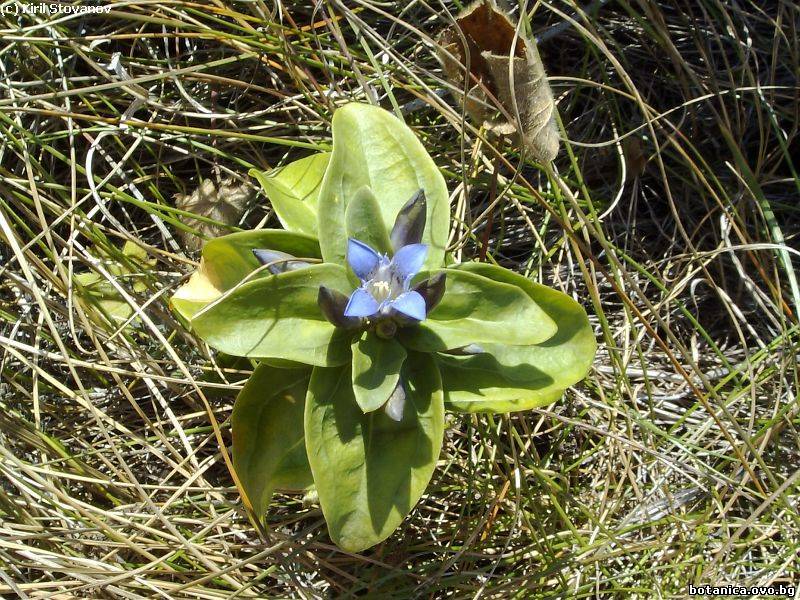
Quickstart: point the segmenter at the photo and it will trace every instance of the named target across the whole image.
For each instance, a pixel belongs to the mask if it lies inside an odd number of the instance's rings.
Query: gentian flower
[[[318,302],[323,314],[329,322],[340,328],[353,329],[374,325],[378,334],[384,337],[391,337],[399,326],[413,325],[425,319],[427,315],[440,301],[445,289],[445,273],[438,273],[410,288],[411,280],[420,271],[427,257],[428,245],[421,243],[426,219],[426,201],[424,192],[420,189],[399,211],[390,236],[390,242],[394,252],[391,258],[376,251],[367,244],[352,238],[348,240],[347,259],[352,269],[362,283],[349,297],[322,285],[319,291]]]
[[[376,319],[390,317],[399,314],[419,322],[426,318],[426,301],[419,292],[410,289],[411,280],[421,269],[427,256],[428,248],[427,244],[417,243],[406,245],[398,249],[392,258],[380,254],[366,244],[351,238],[348,242],[347,260],[362,285],[353,292],[344,311],[344,316]]]

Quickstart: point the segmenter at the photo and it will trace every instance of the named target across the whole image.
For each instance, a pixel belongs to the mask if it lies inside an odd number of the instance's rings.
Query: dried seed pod
[[[227,226],[237,224],[243,213],[247,203],[254,195],[254,191],[250,187],[236,183],[232,180],[226,180],[217,185],[210,179],[204,179],[195,191],[190,194],[176,194],[175,199],[176,208],[220,222],[220,224],[213,224],[189,217],[181,217],[182,222],[198,231],[205,237],[212,238],[230,232]],[[181,230],[179,232],[187,249],[191,251],[199,250],[202,246],[204,241],[200,236]]]
[[[510,17],[488,0],[479,0],[461,13],[456,19],[459,31],[454,26],[446,29],[440,34],[438,55],[447,77],[456,88],[463,90],[468,68],[470,86],[466,98],[460,98],[471,117],[491,131],[499,135],[516,137],[518,142],[539,161],[548,162],[556,157],[559,145],[558,129],[555,120],[555,103],[535,41],[521,36],[515,41],[516,29]],[[503,108],[499,119],[493,119],[496,109],[481,83],[499,102]]]

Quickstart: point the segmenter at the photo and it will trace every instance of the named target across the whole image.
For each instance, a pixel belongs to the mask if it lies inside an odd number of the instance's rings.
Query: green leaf
[[[391,247],[387,230],[382,218],[380,208],[374,195],[369,187],[362,187],[355,194],[347,206],[345,212],[346,237],[354,238],[368,245],[377,251],[384,254],[390,253]]]
[[[482,263],[465,263],[458,268],[517,286],[541,307],[558,327],[555,334],[544,342],[527,346],[516,346],[489,344],[483,345],[484,354],[472,356],[457,356],[437,355],[436,359],[441,371],[448,409],[462,412],[507,412],[525,410],[546,405],[559,399],[566,388],[583,379],[591,366],[596,350],[596,341],[584,309],[569,296],[502,268]]]
[[[517,344],[531,344],[541,342],[551,337],[556,331],[556,324],[528,295],[517,286],[493,280],[464,270],[446,269],[446,288],[441,302],[433,309],[425,320],[415,327],[407,327],[400,330],[401,341],[408,348],[427,352],[448,350],[472,344],[498,343]]]
[[[269,249],[282,251],[298,257],[319,259],[321,256],[318,243],[313,237],[281,230],[266,229],[239,232],[213,239],[204,245],[200,266],[192,275],[187,283],[177,290],[170,301],[174,309],[188,321],[196,313],[231,289],[261,265],[252,253],[253,249]],[[266,276],[270,274],[265,271],[261,276]]]
[[[353,290],[344,269],[338,265],[319,264],[300,269],[254,279],[236,287],[195,315],[191,322],[192,327],[208,344],[225,353],[252,358],[278,358],[312,365],[331,366],[349,362],[352,333],[336,328],[325,319],[317,303],[318,289],[322,285],[347,294]]]
[[[269,199],[283,227],[290,231],[317,236],[317,202],[322,181],[330,159],[330,153],[318,153],[270,171],[251,170],[249,174],[258,180]]]
[[[310,369],[281,369],[259,364],[237,397],[231,417],[234,468],[251,507],[258,518],[264,515],[274,489],[304,490],[314,484],[305,450],[303,418],[306,394],[310,377]]]
[[[384,405],[394,390],[399,380],[401,367],[406,358],[407,353],[401,344],[394,338],[386,339],[379,338],[373,331],[365,331],[360,338],[352,345],[352,377],[353,389],[356,401],[361,409],[365,413],[373,411]]]
[[[441,448],[443,436],[443,401],[440,378],[434,362],[427,356],[410,353],[401,371],[407,395],[403,420],[394,422],[382,411],[363,414],[356,403],[350,382],[350,368],[314,368],[306,401],[305,430],[308,457],[331,538],[344,550],[356,552],[370,547],[387,538],[399,525],[421,496],[430,480]]]
[[[360,188],[369,186],[377,198],[384,226],[391,227],[399,210],[420,189],[424,189],[427,199],[427,221],[423,241],[430,246],[426,264],[428,268],[436,268],[442,265],[449,227],[449,200],[444,179],[436,166],[410,128],[394,116],[380,108],[364,104],[350,103],[338,109],[332,118],[333,149],[328,170],[325,174],[319,196],[319,235],[323,256],[326,261],[345,264],[346,244],[345,209]]]
[[[122,296],[111,282],[99,273],[92,271],[74,275],[74,280],[79,284],[78,295],[89,317],[103,328],[115,328],[128,319],[135,310]],[[120,253],[117,249],[105,249],[98,245],[93,250],[102,258],[105,270],[124,288],[133,293],[144,293],[147,289],[147,272],[155,266],[156,259],[148,257],[147,251],[131,241],[126,241]]]

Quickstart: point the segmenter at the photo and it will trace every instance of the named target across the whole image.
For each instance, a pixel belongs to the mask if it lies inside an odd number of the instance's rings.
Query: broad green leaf
[[[174,309],[188,321],[193,315],[236,285],[261,265],[252,253],[252,249],[269,249],[282,251],[298,257],[319,259],[321,255],[317,241],[313,237],[281,230],[265,229],[239,232],[210,240],[203,248],[200,265],[187,282],[172,297],[170,302]],[[266,276],[270,274],[265,271],[261,276]]]
[[[258,180],[269,199],[283,227],[290,231],[317,236],[317,202],[322,181],[330,159],[330,153],[318,153],[270,171],[251,170],[249,174]]]
[[[372,331],[365,331],[360,338],[352,345],[352,377],[353,389],[356,401],[361,409],[365,413],[373,411],[384,405],[394,390],[399,380],[401,367],[406,358],[407,353],[401,344],[395,339],[383,339],[379,337]]]
[[[303,421],[305,398],[310,377],[310,369],[281,369],[259,364],[237,397],[231,417],[234,468],[252,509],[259,518],[264,515],[274,489],[304,490],[314,484],[305,450]]]
[[[556,324],[528,295],[517,286],[497,281],[464,270],[446,269],[446,286],[443,298],[423,322],[414,327],[407,327],[400,330],[401,341],[408,348],[427,352],[448,350],[472,344],[498,343],[517,344],[531,344],[541,342],[551,337],[556,331]]]
[[[354,238],[368,245],[380,253],[387,254],[392,250],[387,229],[383,221],[377,200],[369,187],[362,187],[355,194],[348,204],[345,211],[345,228],[347,237]]]
[[[269,358],[265,357],[260,360],[260,364],[264,364],[268,366],[282,369],[297,368],[307,368],[307,365],[300,362],[276,358]]]
[[[428,268],[437,268],[442,265],[449,227],[449,200],[444,178],[411,129],[393,115],[377,107],[364,104],[350,103],[338,109],[332,118],[333,150],[319,195],[319,239],[325,261],[345,264],[346,244],[345,209],[360,188],[369,186],[377,198],[384,225],[390,230],[400,209],[419,189],[424,189],[427,197],[427,221],[423,240],[430,248],[426,264]]]
[[[345,294],[353,290],[345,271],[340,265],[318,264],[301,269],[262,277],[239,285],[195,315],[191,322],[192,327],[208,344],[225,353],[252,358],[277,358],[313,365],[339,365],[349,361],[352,333],[336,328],[325,319],[317,303],[318,289],[322,284]]]
[[[462,412],[507,412],[525,410],[546,405],[559,399],[566,388],[584,378],[593,360],[596,349],[596,341],[584,309],[569,296],[502,268],[480,263],[465,263],[458,268],[518,286],[547,313],[557,327],[556,333],[546,341],[531,346],[516,346],[489,344],[482,345],[485,353],[473,356],[458,356],[436,355],[442,376],[448,408]]]
[[[363,414],[356,403],[351,386],[349,368],[314,368],[306,401],[305,424],[306,448],[321,506],[333,541],[344,550],[356,552],[370,547],[387,538],[398,526],[422,495],[431,477],[441,448],[443,436],[443,401],[440,378],[434,362],[428,356],[411,353],[401,371],[407,394],[403,420],[394,422],[382,411]]]

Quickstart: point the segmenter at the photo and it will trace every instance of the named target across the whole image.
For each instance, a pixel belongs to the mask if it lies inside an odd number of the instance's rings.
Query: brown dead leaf
[[[636,137],[626,137],[622,143],[624,156],[626,161],[627,179],[629,181],[641,176],[644,172],[648,161],[647,155],[641,140]]]
[[[535,41],[520,36],[514,44],[516,29],[512,20],[489,0],[480,0],[460,13],[456,20],[458,27],[449,27],[440,34],[438,55],[447,77],[459,90],[464,88],[464,78],[468,67],[470,88],[464,101],[465,107],[470,116],[489,130],[499,135],[516,137],[518,142],[538,160],[548,162],[556,157],[559,145],[558,131],[554,116],[555,104]],[[491,100],[492,95],[503,108],[499,119],[493,118],[496,113]]]
[[[195,191],[190,194],[179,194],[175,196],[176,208],[216,221],[218,223],[210,223],[189,217],[180,217],[181,221],[188,226],[200,232],[200,236],[181,230],[179,232],[187,250],[194,251],[200,250],[204,242],[204,238],[212,238],[230,232],[230,226],[237,224],[243,213],[247,203],[254,196],[254,191],[248,186],[236,183],[232,180],[224,180],[218,185],[211,179],[204,179]]]
[[[588,148],[581,154],[580,163],[581,174],[587,186],[591,188],[597,188],[601,186],[618,186],[620,175],[620,159],[617,145],[610,143],[604,146]],[[625,166],[625,182],[630,182],[642,176],[645,171],[648,160],[646,149],[640,138],[630,136],[623,139],[621,143]]]

